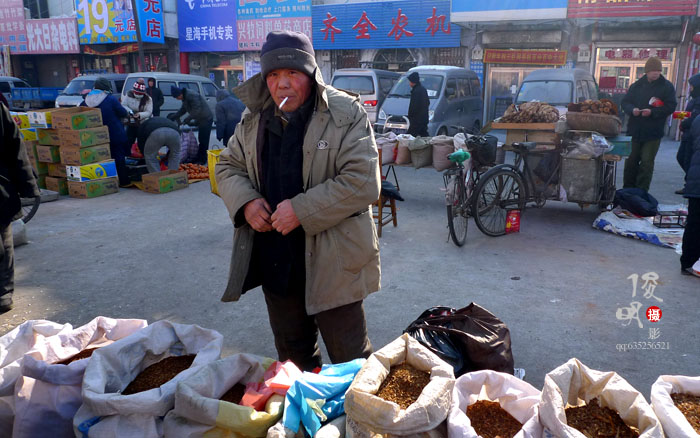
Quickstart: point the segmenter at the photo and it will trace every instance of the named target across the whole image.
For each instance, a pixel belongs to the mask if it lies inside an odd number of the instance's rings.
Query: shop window
[[[213,84],[209,83],[202,83],[203,90],[206,97],[216,97],[217,89]]]
[[[159,81],[158,84],[158,88],[160,89],[164,96],[172,96],[171,89],[172,86],[176,86],[176,83],[173,81]]]

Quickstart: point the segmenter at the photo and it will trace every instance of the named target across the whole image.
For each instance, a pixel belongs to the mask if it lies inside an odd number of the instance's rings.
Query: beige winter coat
[[[316,109],[313,113],[304,139],[303,150],[304,192],[291,199],[293,208],[306,234],[305,254],[306,274],[306,309],[309,315],[361,300],[380,288],[380,265],[378,241],[370,205],[378,199],[380,191],[380,177],[377,148],[370,123],[358,98],[325,85],[318,68],[315,79],[317,83]],[[258,74],[233,91],[248,108],[215,169],[218,190],[228,210],[235,227],[233,251],[228,284],[221,301],[237,301],[243,292],[243,284],[248,271],[255,231],[246,223],[235,223],[236,216],[244,205],[254,199],[260,198],[259,157],[261,145],[256,145],[261,111],[274,103],[263,78]]]

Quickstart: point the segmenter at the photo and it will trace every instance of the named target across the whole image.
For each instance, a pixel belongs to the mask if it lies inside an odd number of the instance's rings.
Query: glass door
[[[489,69],[488,82],[485,95],[485,109],[486,113],[485,120],[490,121],[503,115],[506,110],[514,101],[518,89],[525,77],[537,68],[531,67],[494,67]]]

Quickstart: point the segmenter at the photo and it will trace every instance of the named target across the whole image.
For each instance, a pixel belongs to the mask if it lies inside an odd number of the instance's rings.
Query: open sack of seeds
[[[447,417],[451,405],[452,391],[455,382],[452,367],[407,334],[404,334],[369,357],[355,378],[346,394],[345,409],[347,416],[347,425],[346,436],[350,438],[369,437],[380,433],[386,437],[418,434],[440,428]]]
[[[26,353],[36,348],[41,349],[46,340],[61,333],[72,330],[72,326],[68,324],[61,324],[44,320],[31,320],[23,323],[4,335],[0,339],[0,437],[11,437],[15,413],[14,404],[14,387],[21,374],[21,368]]]
[[[450,437],[480,438],[541,438],[542,431],[537,412],[537,408],[540,398],[540,391],[512,375],[489,370],[482,370],[463,375],[456,380],[452,400],[452,405],[448,418],[448,433]]]
[[[220,359],[223,338],[220,333],[193,325],[178,324],[167,321],[159,321],[132,335],[94,352],[84,374],[82,392],[83,402],[73,421],[76,435],[102,438],[133,437],[147,438],[163,436],[161,419],[173,408],[177,383],[191,375],[204,365]]]
[[[21,374],[15,386],[15,417],[12,438],[45,436],[49,434],[53,437],[74,437],[73,418],[82,402],[81,391],[83,375],[92,353],[98,349],[130,335],[147,326],[147,321],[139,319],[113,319],[100,316],[94,319],[87,324],[76,329],[62,332],[48,339],[28,352],[21,367]]]
[[[659,420],[667,438],[700,438],[700,376],[696,377],[661,375],[651,387],[651,405]]]
[[[190,376],[180,381],[177,386],[174,409],[164,418],[164,436],[171,437],[192,438],[205,436],[210,437],[265,437],[269,428],[282,417],[285,396],[275,394],[268,398],[259,411],[249,406],[243,406],[241,402],[245,393],[247,384],[260,382],[263,378],[266,368],[275,361],[248,354],[237,354],[209,363]]]
[[[574,357],[546,375],[539,408],[540,421],[544,429],[543,437],[574,438],[586,438],[586,432],[590,436],[610,436],[620,438],[663,438],[662,428],[654,412],[641,393],[615,372],[603,372],[590,369]]]

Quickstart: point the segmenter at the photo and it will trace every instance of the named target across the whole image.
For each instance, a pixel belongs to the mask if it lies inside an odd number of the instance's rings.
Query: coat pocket
[[[379,251],[378,240],[372,221],[373,220],[368,211],[357,216],[348,218],[344,220],[333,229],[337,245],[339,250],[338,255],[341,266],[344,270],[355,274],[359,273],[367,264],[376,258]]]

